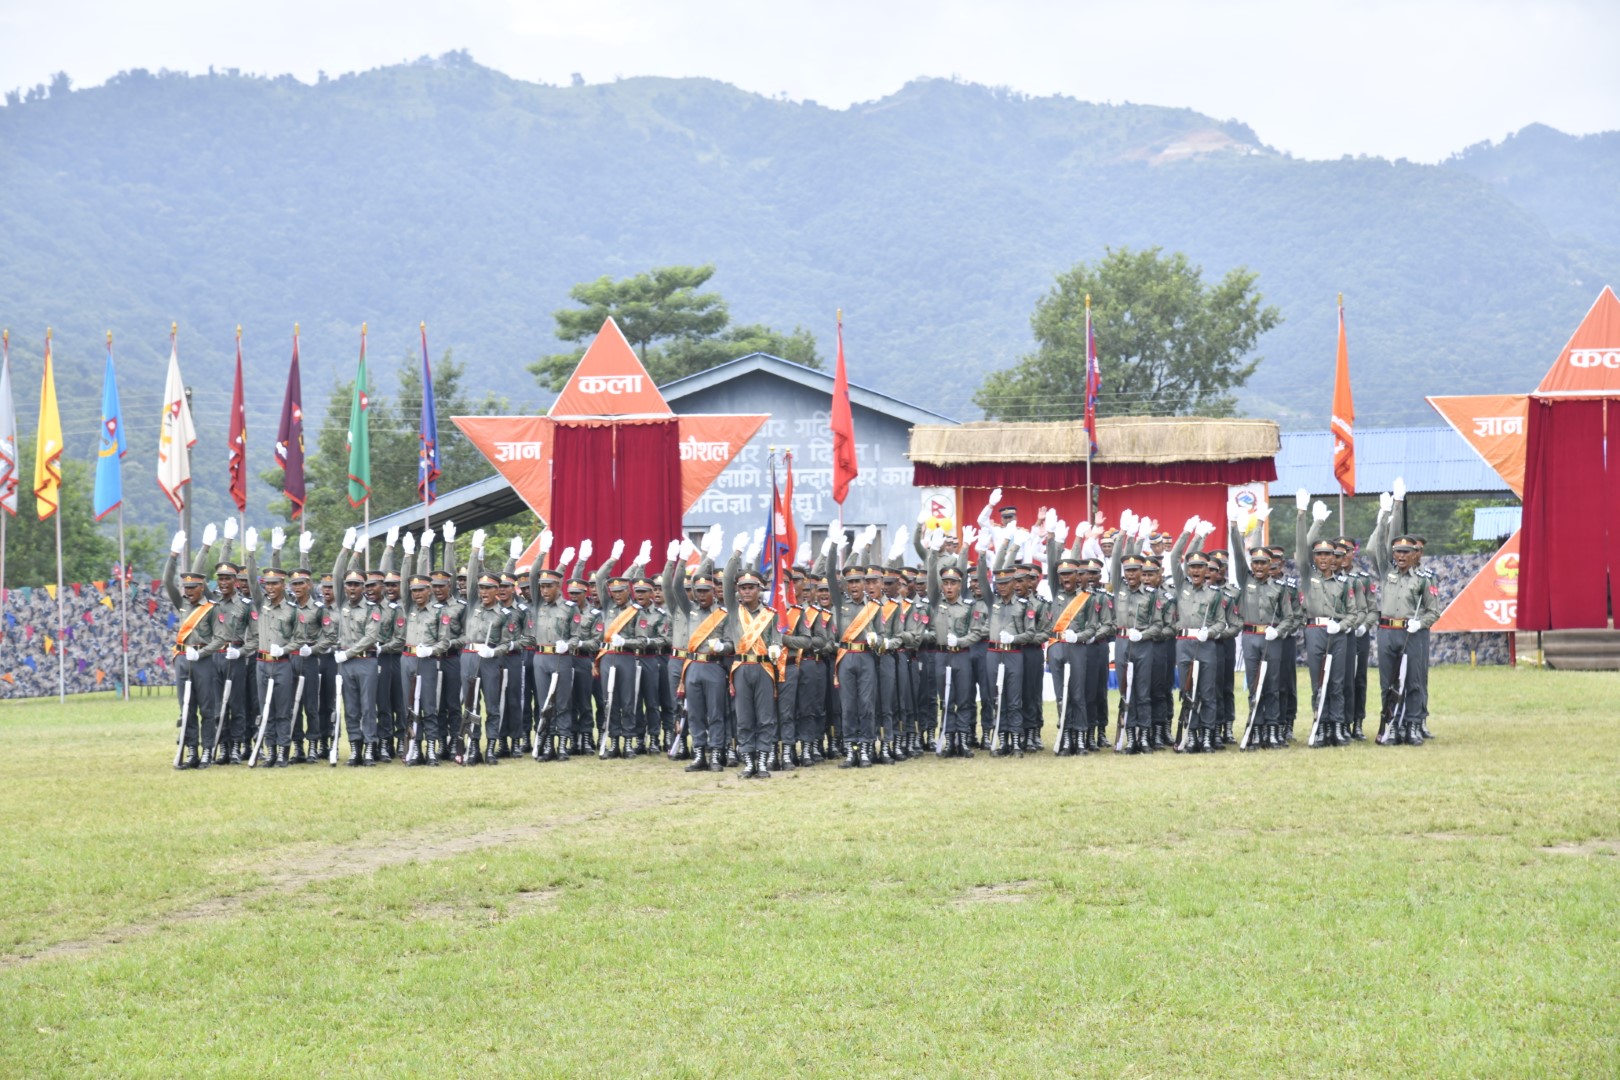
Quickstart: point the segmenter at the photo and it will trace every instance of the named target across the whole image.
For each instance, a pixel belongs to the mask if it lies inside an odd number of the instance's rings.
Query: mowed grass
[[[495,768],[171,772],[173,701],[0,705],[0,1074],[20,1076],[532,1075],[565,1076],[1616,1076],[1620,1065],[1620,675],[1442,668],[1433,677],[1435,742],[1423,747],[1179,756],[933,760],[856,772],[821,766],[759,782],[684,773],[668,761],[507,763]]]

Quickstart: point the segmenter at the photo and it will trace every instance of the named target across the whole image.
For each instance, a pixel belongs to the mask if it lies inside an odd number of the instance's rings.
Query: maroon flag
[[[247,483],[245,433],[245,415],[241,347],[241,327],[237,326],[236,335],[236,356],[235,375],[228,437],[229,445],[229,456],[230,494],[239,512],[245,512],[247,497]]]
[[[283,491],[292,509],[290,517],[295,520],[301,517],[305,505],[304,444],[298,337],[298,328],[295,323],[293,350],[286,391],[275,448],[275,455],[284,472]]]
[[[842,335],[841,309],[837,321],[837,349],[836,370],[830,418],[830,428],[833,438],[833,498],[839,505],[845,501],[850,485],[858,475],[858,466]]]

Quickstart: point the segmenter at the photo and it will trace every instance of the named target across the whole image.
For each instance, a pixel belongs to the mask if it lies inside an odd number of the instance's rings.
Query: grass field
[[[0,705],[0,1076],[546,1075],[551,1076],[1614,1076],[1620,1073],[1620,675],[1441,668],[1433,676],[1435,742],[1420,748],[1295,749],[1246,755],[932,760],[855,772],[823,766],[757,782],[684,772],[662,760],[497,767],[171,771],[173,701]]]

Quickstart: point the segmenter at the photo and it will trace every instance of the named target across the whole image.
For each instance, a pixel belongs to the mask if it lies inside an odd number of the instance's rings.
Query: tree
[[[1091,296],[1093,325],[1102,376],[1099,413],[1111,415],[1232,415],[1236,401],[1229,391],[1242,386],[1258,367],[1261,357],[1244,362],[1259,336],[1282,322],[1278,308],[1262,305],[1262,297],[1253,287],[1257,274],[1235,267],[1213,286],[1204,285],[1201,269],[1180,252],[1164,258],[1159,247],[1139,251],[1109,248],[1096,266],[1082,263],[1059,277],[1050,292],[1037,302],[1030,324],[1039,347],[1013,367],[988,375],[974,399],[990,418],[1008,420],[1069,420],[1084,414],[1086,366],[1085,297]]]
[[[731,327],[728,307],[718,293],[697,291],[716,273],[714,265],[661,267],[615,282],[608,276],[574,286],[568,295],[585,308],[556,310],[557,338],[577,343],[593,339],[608,318],[613,318],[656,383],[663,383],[757,351],[769,352],[812,367],[820,367],[813,335],[799,327],[787,336],[759,324]],[[572,352],[546,355],[528,367],[542,385],[560,391],[585,351],[583,347]],[[663,348],[654,348],[654,342],[668,342]]]

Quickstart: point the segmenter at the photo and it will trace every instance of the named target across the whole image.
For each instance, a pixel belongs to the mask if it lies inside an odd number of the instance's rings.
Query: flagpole
[[[1094,450],[1091,444],[1091,432],[1088,432],[1088,453],[1086,465],[1086,509],[1082,528],[1089,529],[1095,513],[1093,498],[1092,460],[1094,456]],[[1086,339],[1085,395],[1088,403],[1090,402],[1091,361],[1092,338],[1091,331],[1091,297],[1088,292],[1085,297]]]
[[[301,506],[298,510],[299,536],[299,546],[301,552],[304,533],[306,529],[307,513],[305,508]],[[299,323],[295,322],[295,356],[297,351],[300,328]],[[301,384],[299,390],[299,406],[301,410]],[[300,419],[300,433],[302,430],[302,423]],[[302,469],[302,458],[299,465]]]
[[[61,512],[59,507],[55,515],[55,531],[57,574],[57,646],[59,675],[59,703],[65,704],[65,650],[63,640],[63,631],[65,624],[65,607],[61,518]]]
[[[118,535],[119,553],[118,574],[121,585],[121,649],[123,669],[123,677],[121,687],[121,699],[128,702],[130,696],[129,687],[129,642],[128,619],[128,597],[126,563],[125,529],[121,482],[121,455],[114,466],[119,471]],[[108,329],[106,337],[110,364],[113,340],[112,332]],[[119,430],[116,437],[122,438],[121,406],[117,422]]]

